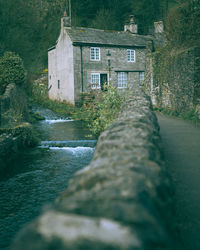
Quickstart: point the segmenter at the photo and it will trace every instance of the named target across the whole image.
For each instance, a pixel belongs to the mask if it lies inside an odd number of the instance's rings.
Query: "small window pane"
[[[135,50],[127,49],[127,62],[135,62]]]
[[[93,60],[99,61],[100,59],[100,48],[92,47],[90,49],[90,59]]]
[[[91,76],[91,87],[92,89],[96,89],[100,88],[100,74],[98,73],[92,73]]]
[[[139,82],[140,82],[144,80],[144,72],[139,72]]]
[[[128,77],[128,73],[126,72],[118,72],[117,77],[118,88],[126,88],[127,87]]]

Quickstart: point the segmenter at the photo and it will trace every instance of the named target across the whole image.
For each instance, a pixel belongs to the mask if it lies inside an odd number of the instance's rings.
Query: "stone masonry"
[[[78,172],[71,180],[65,192],[56,200],[55,204],[48,208],[38,218],[23,229],[18,235],[11,248],[13,250],[20,250],[24,249],[35,250],[60,249],[58,250],[71,249],[75,250],[82,249],[92,250],[109,249],[134,249],[147,250],[174,249],[169,232],[171,192],[170,181],[166,173],[166,170],[162,160],[162,154],[160,148],[160,142],[159,129],[156,117],[151,108],[151,103],[148,97],[142,93],[140,89],[135,89],[130,91],[117,120],[104,132],[103,132],[99,138],[93,159],[88,167]]]
[[[145,36],[137,34],[137,26],[134,21],[134,17],[131,15],[129,24],[125,24],[125,31],[107,31],[93,28],[71,27],[68,17],[65,15],[61,20],[61,31],[58,39],[56,45],[50,48],[48,52],[48,79],[49,97],[54,100],[67,101],[73,104],[79,104],[82,93],[90,91],[91,88],[98,89],[102,88],[108,84],[121,88],[137,86],[143,79],[146,61],[146,48],[147,42],[152,40],[153,38],[149,36]],[[121,86],[122,79],[126,86]]]
[[[153,68],[154,74],[153,87],[151,88],[151,92],[154,93],[156,101],[155,104],[160,107],[175,110],[181,113],[192,109],[196,106],[200,105],[200,81],[199,83],[200,75],[200,47],[195,47],[187,49],[173,50],[172,51],[167,46],[153,53]],[[147,68],[147,73],[149,70]],[[147,78],[147,83],[149,80]]]

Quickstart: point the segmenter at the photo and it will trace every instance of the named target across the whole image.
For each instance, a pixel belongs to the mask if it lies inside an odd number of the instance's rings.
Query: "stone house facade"
[[[71,26],[69,17],[65,15],[61,20],[61,33],[55,46],[49,49],[48,54],[48,79],[49,95],[50,99],[61,100],[61,101],[65,100],[73,104],[78,103],[80,98],[81,93],[90,91],[91,89],[98,90],[103,90],[105,85],[110,85],[118,87],[121,90],[139,84],[144,79],[146,58],[146,46],[151,37],[136,34],[137,32],[137,26],[134,22],[133,16],[131,16],[130,23],[125,25],[124,31],[106,31],[97,29],[72,27]]]

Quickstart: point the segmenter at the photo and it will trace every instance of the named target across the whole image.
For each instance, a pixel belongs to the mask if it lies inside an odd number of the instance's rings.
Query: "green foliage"
[[[19,144],[23,147],[32,147],[38,144],[40,140],[39,141],[39,136],[38,134],[29,123],[23,123],[18,126],[14,127],[11,131],[11,133],[13,137],[18,137],[18,135],[21,139],[21,143]]]
[[[199,116],[195,109],[191,109],[187,111],[183,112],[180,112],[176,110],[168,108],[163,108],[155,106],[154,109],[154,111],[159,112],[165,115],[176,117],[177,117],[181,118],[185,120],[189,120],[196,123],[199,123]]]
[[[175,46],[177,47],[181,45],[182,46],[186,46],[188,47],[193,45],[197,45],[199,44],[200,36],[200,24],[199,26],[200,20],[200,0],[188,0],[183,3],[178,5],[170,10],[167,17],[166,22],[166,32],[168,40]]]
[[[89,127],[93,134],[97,135],[97,136],[108,127],[110,126],[114,119],[116,119],[119,113],[120,108],[123,101],[123,97],[119,95],[118,89],[117,89],[113,87],[108,87],[107,91],[101,92],[96,93],[95,97],[91,102],[85,103],[84,103],[83,107],[74,113],[74,118],[78,118],[86,121]]]
[[[38,112],[34,112],[36,113],[32,113],[31,116],[31,122],[39,121],[44,120],[46,119]]]
[[[5,89],[8,84],[14,83],[18,85],[21,85],[25,83],[26,77],[26,72],[23,63],[22,59],[16,54],[12,52],[6,52],[3,57],[0,58],[0,92],[1,94],[4,93]]]
[[[148,34],[149,30],[149,29],[153,24],[154,21],[158,21],[161,17],[161,0],[139,0],[141,1],[136,0],[132,0],[131,3],[131,7],[132,11],[135,16],[137,20],[139,32],[143,34]]]
[[[61,114],[65,117],[71,116],[73,119],[86,121],[87,124],[93,134],[98,136],[99,134],[107,128],[118,115],[120,108],[124,98],[119,94],[118,89],[112,87],[108,87],[107,91],[103,91],[88,93],[83,93],[82,96],[81,106],[77,107],[70,104],[66,102],[55,101],[48,99],[48,90],[47,79],[48,78],[44,77],[34,82],[33,86],[33,90],[32,101],[39,103],[44,106]]]
[[[48,100],[48,77],[46,76],[43,77],[38,79],[33,83],[32,88],[32,95],[34,99],[35,100],[40,103],[44,102],[47,98]]]
[[[23,147],[31,147],[35,146],[39,143],[40,139],[38,134],[29,123],[22,123],[19,125],[15,126],[11,128],[0,128],[0,135],[4,134],[8,134],[12,136],[14,138],[20,138],[20,146]]]
[[[43,67],[43,65],[47,64],[47,49],[52,46],[55,42],[59,33],[60,23],[60,18],[64,11],[65,0],[55,0],[51,1],[47,0],[11,0],[3,1],[5,0],[0,0],[0,28],[1,32],[0,41],[0,53],[1,53],[7,50],[16,52],[24,59],[25,65],[29,70],[34,71],[39,68]]]
[[[47,76],[45,76],[35,81],[32,87],[32,95],[31,100],[32,102],[36,102],[42,105],[43,106],[48,108],[63,115],[63,116],[67,117],[73,113],[74,113],[75,107],[71,104],[68,103],[64,101],[63,102],[59,101],[50,100],[48,96],[48,80]]]
[[[0,41],[0,56],[6,51],[13,51],[17,53],[23,58],[26,68],[32,73],[39,70],[45,66],[47,66],[47,49],[55,44],[60,31],[60,19],[64,12],[66,4],[66,0],[5,0],[0,0],[0,28],[1,32]],[[156,21],[162,17],[162,6],[166,5],[162,3],[168,2],[169,0],[114,0],[101,0],[97,1],[91,0],[72,0],[72,25],[82,27],[92,27],[113,30],[123,30],[123,26],[130,14],[134,14],[139,25],[139,31],[147,34],[149,26],[153,26],[153,21]]]
[[[196,113],[195,109],[192,109],[188,111],[183,113],[179,114],[180,117],[186,120],[190,120],[195,122],[199,122],[199,116],[197,112]]]
[[[184,112],[183,118],[185,117],[191,117],[191,119],[196,119],[190,111],[192,105],[197,104],[199,97],[198,58],[199,48],[195,47],[199,45],[200,35],[200,25],[199,27],[200,19],[200,0],[190,0],[178,4],[169,11],[166,23],[167,27],[167,34],[168,42],[165,47],[163,47],[153,53],[153,57],[154,87],[157,100],[157,104],[161,107],[171,106],[175,111],[167,110],[163,111],[170,114],[177,111],[179,114]]]
[[[118,26],[116,22],[115,21],[115,16],[108,10],[104,9],[100,9],[97,13],[95,19],[92,21],[90,26],[96,28],[106,30],[110,30],[111,28],[115,30],[119,27],[116,26]],[[112,28],[111,26],[112,23]]]

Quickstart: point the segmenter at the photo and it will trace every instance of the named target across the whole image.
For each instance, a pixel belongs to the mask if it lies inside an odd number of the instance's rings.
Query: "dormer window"
[[[127,49],[127,62],[135,62],[135,50],[129,49]]]
[[[90,50],[90,60],[95,61],[100,61],[100,48],[96,47],[91,47]]]

